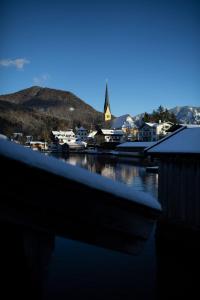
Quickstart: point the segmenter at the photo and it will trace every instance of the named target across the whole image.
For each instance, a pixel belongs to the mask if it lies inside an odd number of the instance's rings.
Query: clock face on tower
[[[105,121],[111,120],[111,114],[108,106],[105,113]]]

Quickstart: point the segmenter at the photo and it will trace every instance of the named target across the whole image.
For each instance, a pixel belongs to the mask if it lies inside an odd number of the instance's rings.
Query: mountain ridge
[[[186,105],[182,106],[176,106],[173,108],[167,110],[171,113],[174,113],[176,117],[178,122],[184,124],[195,124],[200,123],[200,107],[196,106]],[[141,113],[131,117],[135,120],[141,120],[143,117],[145,113]],[[149,115],[151,115],[150,113]]]
[[[103,113],[97,111],[92,107],[74,94],[68,91],[40,87],[38,86],[34,86],[14,93],[8,94],[0,95],[0,127],[4,134],[10,134],[10,132],[22,131],[26,134],[32,134],[29,129],[31,128],[33,132],[37,137],[41,137],[41,132],[47,131],[49,132],[53,129],[61,129],[72,128],[81,125],[87,128],[99,124],[103,124]],[[5,123],[8,126],[5,128]]]
[[[192,106],[177,106],[173,108],[168,110],[169,112],[174,114],[179,124],[200,124],[200,107]],[[122,115],[113,120],[112,124],[112,128],[121,128],[125,127],[128,128],[132,128],[135,126],[137,127],[142,125],[143,119],[145,113],[143,113],[133,116],[129,114]]]

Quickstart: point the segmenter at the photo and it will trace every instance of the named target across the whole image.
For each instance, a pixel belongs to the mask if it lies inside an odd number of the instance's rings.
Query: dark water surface
[[[69,228],[69,235],[66,231],[65,236],[58,236],[56,232],[38,227],[28,228],[18,224],[10,225],[1,224],[1,241],[0,254],[2,286],[2,296],[5,289],[4,299],[67,299],[116,299],[152,300],[173,299],[194,299],[194,295],[199,293],[198,273],[200,268],[199,257],[199,250],[195,247],[191,247],[188,239],[181,243],[177,242],[175,238],[171,239],[166,238],[165,232],[158,222],[153,222],[146,239],[142,239],[139,235],[132,245],[132,254],[128,254],[114,246],[110,247],[108,237],[99,230],[98,235],[105,244],[101,248],[96,239],[92,238],[93,228],[89,228],[89,232],[80,229],[80,238],[73,238],[71,233],[74,228]],[[132,186],[136,189],[148,192],[156,197],[158,181],[157,175],[146,173],[145,168],[132,161],[120,160],[110,157],[99,157],[92,155],[77,155],[73,154],[66,158],[62,158],[71,164],[78,165],[100,174],[123,182]],[[89,235],[92,242],[88,242],[88,233]],[[10,296],[14,292],[14,297]]]

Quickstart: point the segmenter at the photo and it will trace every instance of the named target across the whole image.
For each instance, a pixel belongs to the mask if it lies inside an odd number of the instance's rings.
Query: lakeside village
[[[23,144],[25,147],[44,152],[61,153],[75,152],[94,153],[103,153],[116,155],[135,156],[142,156],[145,149],[153,145],[159,140],[169,134],[178,127],[170,121],[160,121],[157,123],[142,121],[140,125],[137,125],[130,122],[131,116],[126,115],[124,119],[120,120],[121,117],[117,118],[112,121],[111,111],[107,84],[106,86],[104,108],[104,122],[106,129],[98,127],[96,130],[88,130],[82,127],[76,127],[76,129],[56,130],[52,130],[49,134],[49,141],[34,140],[34,138],[31,134],[26,136],[21,132],[16,132],[11,135],[10,140],[16,143]],[[182,126],[179,124],[178,128]]]
[[[200,198],[200,125],[181,124],[177,125],[167,121],[155,123],[144,122],[140,127],[130,128],[124,123],[121,128],[100,129],[90,132],[80,126],[75,133],[71,130],[50,132],[52,140],[49,144],[39,141],[34,141],[31,136],[27,136],[27,140],[24,144],[25,147],[19,147],[16,143],[20,142],[18,138],[22,137],[22,133],[16,133],[12,143],[3,140],[6,136],[0,135],[0,156],[3,173],[3,192],[6,203],[16,202],[16,197],[19,202],[26,203],[36,209],[35,201],[37,201],[38,207],[41,211],[50,212],[50,225],[52,220],[53,206],[55,210],[55,216],[59,221],[69,219],[80,220],[81,227],[86,224],[86,233],[88,229],[88,223],[92,226],[97,225],[98,232],[100,226],[117,232],[114,237],[125,233],[130,243],[129,237],[135,237],[135,229],[137,238],[141,234],[145,240],[147,237],[143,222],[145,218],[152,221],[152,217],[158,218],[160,214],[159,221],[158,235],[167,240],[172,238],[173,244],[175,240],[183,245],[188,244],[196,246],[199,240],[200,220]],[[42,157],[33,151],[27,151],[26,146],[36,150],[63,153],[73,151],[93,153],[107,153],[125,156],[136,156],[136,160],[142,156],[147,157],[158,162],[157,168],[158,174],[158,200],[146,193],[132,189],[119,182],[115,182],[96,174],[92,174],[86,170],[74,168],[68,164],[49,156]],[[109,123],[112,119],[107,87],[106,85],[104,112],[104,121]],[[30,192],[30,182],[38,187]],[[136,212],[143,216],[135,222]],[[67,201],[62,200],[67,188]],[[43,191],[38,199],[38,189]],[[23,182],[23,190],[18,188]],[[120,245],[124,246],[122,241],[120,237]],[[14,170],[11,172],[5,172],[10,169]],[[106,241],[110,240],[106,234]],[[23,176],[18,176],[20,171]],[[112,206],[118,208],[113,210]],[[10,190],[10,186],[15,187]]]

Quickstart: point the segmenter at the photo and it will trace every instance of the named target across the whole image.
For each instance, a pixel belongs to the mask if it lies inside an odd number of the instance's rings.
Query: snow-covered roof
[[[107,129],[101,129],[102,133],[105,135],[122,135],[125,133],[121,130]]]
[[[133,148],[135,147],[140,148],[138,147],[145,148],[155,145],[154,144],[157,142],[125,142],[127,143],[123,143],[117,146],[117,148],[124,147],[129,147]]]
[[[73,132],[73,129],[69,129],[65,131],[60,131],[62,130],[58,131],[52,131],[53,134],[64,134],[69,132]]]
[[[4,140],[0,140],[0,155],[15,160],[19,161],[28,165],[51,173],[82,184],[91,188],[105,192],[114,195],[118,197],[124,198],[124,201],[129,201],[143,205],[157,210],[161,209],[159,202],[155,198],[149,194],[141,191],[137,191],[132,187],[130,187],[122,183],[114,181],[110,179],[103,177],[98,174],[92,173],[80,167],[70,165],[64,162],[53,157],[47,156],[43,154],[37,153],[20,145]]]
[[[141,129],[147,125],[148,126],[152,128],[163,127],[161,126],[171,125],[172,127],[173,123],[167,121],[167,122],[154,123],[146,122],[142,125]]]
[[[174,132],[165,137],[159,141],[153,146],[152,146],[147,149],[146,148],[147,153],[196,153],[200,154],[200,126],[193,126],[187,125],[189,126],[182,127]]]
[[[151,127],[157,127],[158,123],[155,123],[145,122],[145,125],[147,125]]]
[[[179,124],[179,125],[189,128],[196,128],[200,127],[200,125],[194,124]]]
[[[86,131],[88,130],[83,127],[79,127],[81,128],[77,128],[77,131]]]
[[[72,131],[74,130],[70,129],[66,131],[52,131],[52,134],[55,136],[67,136],[75,133]]]
[[[38,141],[30,141],[30,143],[31,145],[38,144],[44,145],[45,143],[46,142]]]
[[[96,135],[97,131],[93,131],[88,134],[88,138],[92,138]]]

